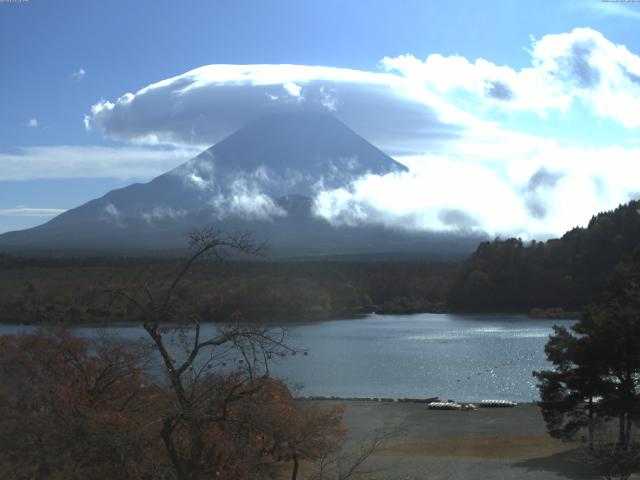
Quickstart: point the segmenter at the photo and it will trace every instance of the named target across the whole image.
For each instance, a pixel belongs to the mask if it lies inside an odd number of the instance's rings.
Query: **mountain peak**
[[[336,188],[342,186],[355,176],[359,176],[367,173],[380,174],[407,170],[405,166],[397,162],[368,142],[331,114],[282,113],[261,117],[243,127],[206,151],[197,158],[208,163],[214,162],[217,169],[252,172],[262,168],[275,174],[287,183],[299,178],[297,189],[271,192],[278,196],[290,193],[312,194],[312,185],[321,180],[325,188]]]

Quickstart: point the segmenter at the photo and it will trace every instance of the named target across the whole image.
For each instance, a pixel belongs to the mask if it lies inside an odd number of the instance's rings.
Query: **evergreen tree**
[[[627,449],[631,441],[630,433],[632,425],[640,419],[640,263],[637,255],[633,262],[620,264],[611,277],[609,294],[606,302],[588,307],[580,320],[570,329],[556,327],[545,348],[549,361],[553,363],[555,369],[534,373],[539,381],[542,411],[550,434],[558,438],[569,439],[585,428],[589,430],[590,446],[593,446],[593,430],[598,421],[618,419],[618,446]]]

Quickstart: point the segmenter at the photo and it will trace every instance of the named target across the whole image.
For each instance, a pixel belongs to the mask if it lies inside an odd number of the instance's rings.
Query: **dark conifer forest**
[[[561,308],[568,311],[579,311],[587,304],[601,300],[608,278],[616,265],[637,255],[640,244],[640,201],[632,201],[613,210],[594,215],[586,228],[574,228],[558,239],[526,244],[520,239],[508,239],[482,243],[470,258],[463,263],[448,291],[447,302],[449,308],[461,311],[528,311],[534,308]]]

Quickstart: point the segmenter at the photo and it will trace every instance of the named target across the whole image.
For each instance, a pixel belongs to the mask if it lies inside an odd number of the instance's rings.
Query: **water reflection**
[[[275,362],[271,369],[273,374],[286,379],[292,384],[303,385],[300,394],[351,397],[439,397],[461,401],[476,401],[486,398],[503,398],[519,401],[531,401],[538,397],[531,371],[548,368],[544,353],[544,346],[553,324],[570,325],[572,321],[535,320],[523,316],[503,315],[498,316],[417,314],[403,316],[373,315],[360,319],[338,320],[288,327],[289,343],[308,351],[308,355],[299,355]],[[78,335],[93,336],[98,334],[117,335],[130,342],[146,336],[140,327],[120,325],[96,328],[77,327],[72,330]],[[0,333],[15,333],[33,331],[31,326],[1,325]],[[216,326],[208,325],[203,328],[203,335],[213,332]]]

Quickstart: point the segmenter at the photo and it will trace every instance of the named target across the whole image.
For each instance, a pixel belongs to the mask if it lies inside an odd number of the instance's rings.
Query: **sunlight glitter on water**
[[[273,364],[271,372],[292,384],[303,385],[301,395],[361,397],[425,398],[435,396],[463,401],[478,401],[484,398],[503,398],[518,401],[535,401],[539,395],[531,371],[549,368],[543,349],[554,324],[570,326],[574,321],[554,321],[529,319],[523,316],[493,315],[416,314],[412,315],[373,315],[360,319],[334,320],[288,327],[290,344],[308,351],[308,355],[291,357]],[[80,336],[117,335],[129,341],[146,336],[139,325],[99,327],[75,327],[72,332]],[[0,325],[0,333],[27,333],[35,328],[15,325]],[[212,333],[216,326],[204,325],[202,334]]]

